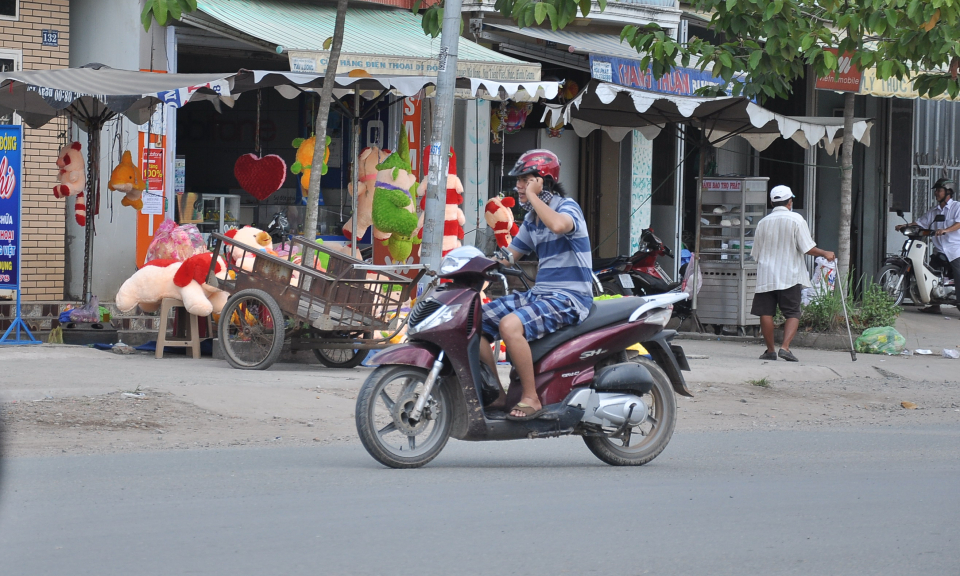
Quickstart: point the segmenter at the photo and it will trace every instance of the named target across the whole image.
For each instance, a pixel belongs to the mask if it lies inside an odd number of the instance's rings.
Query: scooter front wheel
[[[627,431],[622,437],[584,436],[584,441],[591,452],[601,460],[611,465],[626,466],[642,465],[652,460],[663,451],[671,438],[676,424],[676,400],[669,379],[663,370],[654,362],[643,357],[639,357],[630,361],[640,363],[650,371],[654,381],[653,389],[642,398],[648,409],[647,419],[639,425]]]
[[[440,382],[435,385],[418,420],[411,419],[410,415],[423,390],[428,370],[409,366],[396,366],[386,365],[378,368],[371,373],[359,392],[356,410],[356,423],[361,442],[370,455],[380,463],[393,468],[416,468],[427,464],[439,454],[449,439],[452,417],[449,396]]]
[[[894,305],[901,306],[907,291],[907,287],[910,283],[910,279],[903,276],[901,268],[895,265],[885,265],[877,274],[877,278],[876,283],[880,285],[894,301]]]

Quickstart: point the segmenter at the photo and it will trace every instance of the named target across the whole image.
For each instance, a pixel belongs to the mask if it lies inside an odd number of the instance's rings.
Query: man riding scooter
[[[506,345],[511,361],[519,376],[522,392],[522,398],[510,411],[506,418],[513,420],[532,420],[542,415],[543,409],[536,390],[533,362],[529,343],[566,326],[578,324],[587,318],[592,302],[592,261],[590,244],[582,211],[574,200],[566,198],[559,181],[560,163],[556,155],[548,150],[531,150],[522,155],[508,175],[518,177],[517,186],[520,204],[527,212],[519,231],[502,255],[508,264],[531,252],[536,252],[539,258],[537,281],[533,289],[522,293],[509,294],[483,306],[483,335],[480,350],[481,359],[497,376],[496,363],[490,344],[499,336]],[[506,409],[506,395],[497,378],[501,393],[490,407]]]
[[[938,226],[932,244],[949,264],[951,275],[955,283],[960,281],[960,202],[954,201],[954,181],[946,178],[940,178],[934,185],[934,194],[937,204],[913,224],[929,229]],[[941,313],[939,304],[934,304],[919,310],[924,312],[937,314]],[[945,219],[941,222],[935,220],[938,215],[943,215]],[[904,224],[894,227],[898,231],[908,225]]]

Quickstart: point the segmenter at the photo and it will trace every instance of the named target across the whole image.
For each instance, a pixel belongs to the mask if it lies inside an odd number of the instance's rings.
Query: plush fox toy
[[[139,211],[143,208],[142,194],[146,187],[145,183],[142,178],[141,172],[132,160],[131,151],[124,151],[121,161],[113,170],[108,185],[110,190],[122,192],[126,195],[121,201],[122,206],[130,206]]]

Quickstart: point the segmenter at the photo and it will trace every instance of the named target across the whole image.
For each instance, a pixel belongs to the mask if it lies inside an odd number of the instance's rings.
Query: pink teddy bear
[[[85,226],[86,220],[85,197],[84,193],[86,176],[84,166],[83,157],[80,151],[82,147],[79,142],[73,142],[61,148],[56,163],[59,169],[58,179],[60,183],[52,189],[56,198],[76,197],[74,208],[76,221],[81,226]]]

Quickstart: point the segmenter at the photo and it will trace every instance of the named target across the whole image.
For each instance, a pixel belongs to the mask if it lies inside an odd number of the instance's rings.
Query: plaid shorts
[[[580,312],[569,298],[564,296],[555,296],[537,295],[530,292],[514,293],[492,301],[482,306],[482,332],[491,342],[499,337],[499,325],[502,318],[507,315],[513,313],[517,315],[523,324],[525,336],[528,342],[539,339],[566,326],[580,324]]]

